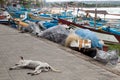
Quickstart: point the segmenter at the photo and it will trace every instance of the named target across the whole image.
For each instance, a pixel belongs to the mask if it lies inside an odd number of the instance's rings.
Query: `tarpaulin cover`
[[[42,32],[44,33],[41,33],[40,37],[42,37],[57,43],[64,45],[65,41],[65,40],[67,37],[69,33],[69,29],[68,31],[65,27],[62,26],[64,25],[58,25],[54,27],[52,27],[44,31]]]
[[[32,30],[32,33],[37,34],[38,32],[38,35],[41,31],[41,30],[37,24],[33,22],[29,22],[29,26]]]
[[[91,41],[91,47],[94,48],[98,48],[102,49],[103,45],[99,43],[99,40],[97,36],[91,31],[87,29],[77,29],[75,32],[75,33],[84,39],[90,39]]]

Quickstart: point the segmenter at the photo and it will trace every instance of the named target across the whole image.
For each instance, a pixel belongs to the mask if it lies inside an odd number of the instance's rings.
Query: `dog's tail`
[[[53,72],[56,72],[61,73],[61,71],[53,68],[51,65],[50,68]]]

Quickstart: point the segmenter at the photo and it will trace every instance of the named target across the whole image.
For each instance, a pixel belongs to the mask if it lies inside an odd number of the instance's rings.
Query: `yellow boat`
[[[32,15],[34,14],[28,13],[28,15],[31,19],[36,20],[44,21],[48,20],[52,20],[52,18],[43,17],[37,16]]]

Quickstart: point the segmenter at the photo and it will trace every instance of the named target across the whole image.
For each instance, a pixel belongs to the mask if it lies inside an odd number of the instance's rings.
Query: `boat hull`
[[[38,20],[43,21],[48,20],[52,20],[52,18],[43,17],[37,16],[32,15],[34,14],[28,14],[29,17],[34,20]]]
[[[69,26],[72,25],[80,28],[87,29],[91,30],[91,31],[95,32],[95,33],[98,37],[100,39],[104,40],[106,42],[115,43],[119,43],[120,45],[120,36],[112,33],[106,32],[101,30],[97,30],[93,28],[88,27],[80,25],[81,24],[77,24],[73,22],[68,21],[63,19],[59,19],[59,23],[65,24]]]

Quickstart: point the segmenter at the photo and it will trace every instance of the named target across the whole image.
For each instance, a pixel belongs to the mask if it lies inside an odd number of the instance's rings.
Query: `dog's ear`
[[[23,61],[23,57],[21,56],[20,57]]]

